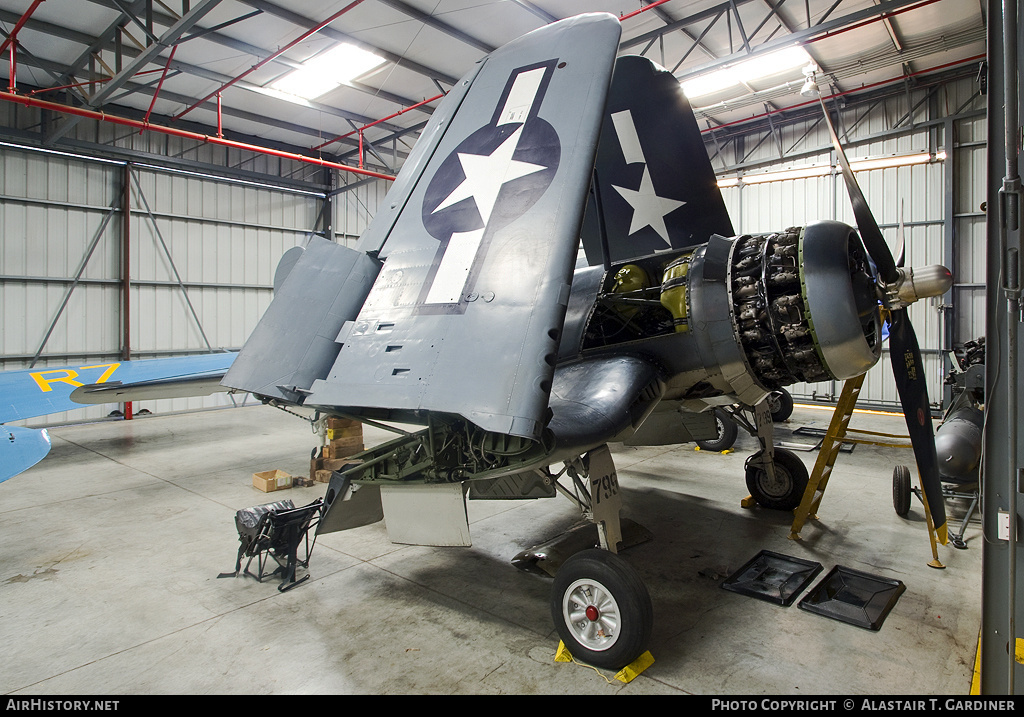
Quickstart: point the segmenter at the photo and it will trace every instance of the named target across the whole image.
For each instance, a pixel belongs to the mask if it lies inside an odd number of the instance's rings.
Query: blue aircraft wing
[[[48,454],[50,447],[50,439],[48,433],[45,429],[38,429],[2,426],[0,430],[0,482],[21,473],[37,463]]]
[[[233,351],[203,355],[20,370],[0,373],[0,424],[80,408],[89,405],[149,399],[205,395],[230,390],[219,383],[237,355]],[[18,474],[45,458],[51,445],[46,430],[5,426],[0,433],[0,483]]]

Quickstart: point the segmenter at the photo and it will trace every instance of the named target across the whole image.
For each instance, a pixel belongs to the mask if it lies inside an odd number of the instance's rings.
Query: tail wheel
[[[582,662],[601,668],[618,670],[630,664],[647,649],[653,625],[653,612],[648,591],[638,573],[630,565],[613,553],[598,549],[589,549],[573,555],[562,566],[555,577],[551,599],[551,612],[559,636],[569,651]]]
[[[738,428],[728,415],[718,409],[714,411],[717,433],[717,437],[714,439],[696,441],[696,444],[703,450],[714,451],[718,452],[727,450],[733,446],[738,436]]]
[[[906,517],[910,508],[912,487],[911,486],[911,476],[909,468],[903,465],[898,465],[894,468],[892,481],[893,501],[895,512],[902,517]]]
[[[790,511],[799,506],[808,483],[809,477],[808,472],[801,459],[793,452],[780,448],[774,448],[774,480],[767,471],[748,458],[746,470],[746,486],[758,504],[766,508]]]

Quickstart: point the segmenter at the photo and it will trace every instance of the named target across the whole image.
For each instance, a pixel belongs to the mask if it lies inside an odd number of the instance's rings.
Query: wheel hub
[[[578,642],[588,649],[596,651],[608,650],[619,639],[620,607],[609,590],[598,581],[590,579],[582,579],[576,581],[568,587],[563,596],[562,605],[563,618]]]
[[[776,498],[787,494],[791,485],[791,480],[788,474],[777,462],[774,466],[774,478],[765,470],[761,476],[759,483],[766,494]]]

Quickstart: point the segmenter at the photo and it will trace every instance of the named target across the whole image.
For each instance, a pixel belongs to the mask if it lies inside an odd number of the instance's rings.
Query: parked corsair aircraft
[[[897,267],[835,139],[860,233],[840,222],[824,221],[765,235],[735,237],[692,113],[674,77],[642,57],[616,57],[621,26],[613,15],[597,13],[562,20],[513,41],[476,64],[436,110],[378,213],[354,249],[319,239],[287,253],[281,264],[291,270],[223,381],[275,404],[303,406],[388,427],[389,422],[424,426],[356,456],[359,461],[332,476],[318,530],[325,533],[385,519],[391,540],[403,543],[469,545],[465,500],[530,498],[566,494],[596,526],[599,546],[567,559],[556,573],[551,604],[557,630],[571,653],[591,664],[618,669],[644,652],[653,621],[650,599],[640,577],[620,556],[619,488],[607,443],[670,444],[715,437],[714,406],[751,406],[761,446],[746,464],[747,485],[758,502],[770,508],[796,508],[808,478],[800,458],[773,445],[766,395],[788,384],[857,377],[881,357],[883,314],[890,316],[893,366],[928,501],[942,543],[946,530],[920,352],[905,307],[918,298],[940,294],[949,287],[949,272],[941,267],[913,270]]]

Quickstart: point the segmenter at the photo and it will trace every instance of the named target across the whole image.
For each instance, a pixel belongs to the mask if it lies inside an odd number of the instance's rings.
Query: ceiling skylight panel
[[[305,62],[302,68],[296,69],[271,84],[272,89],[309,100],[319,97],[342,84],[348,83],[385,63],[384,59],[349,43],[342,43],[330,50],[322,53]]]
[[[793,46],[748,60],[694,78],[681,83],[684,93],[689,99],[717,93],[735,86],[782,74],[796,71],[812,61],[802,46]]]

